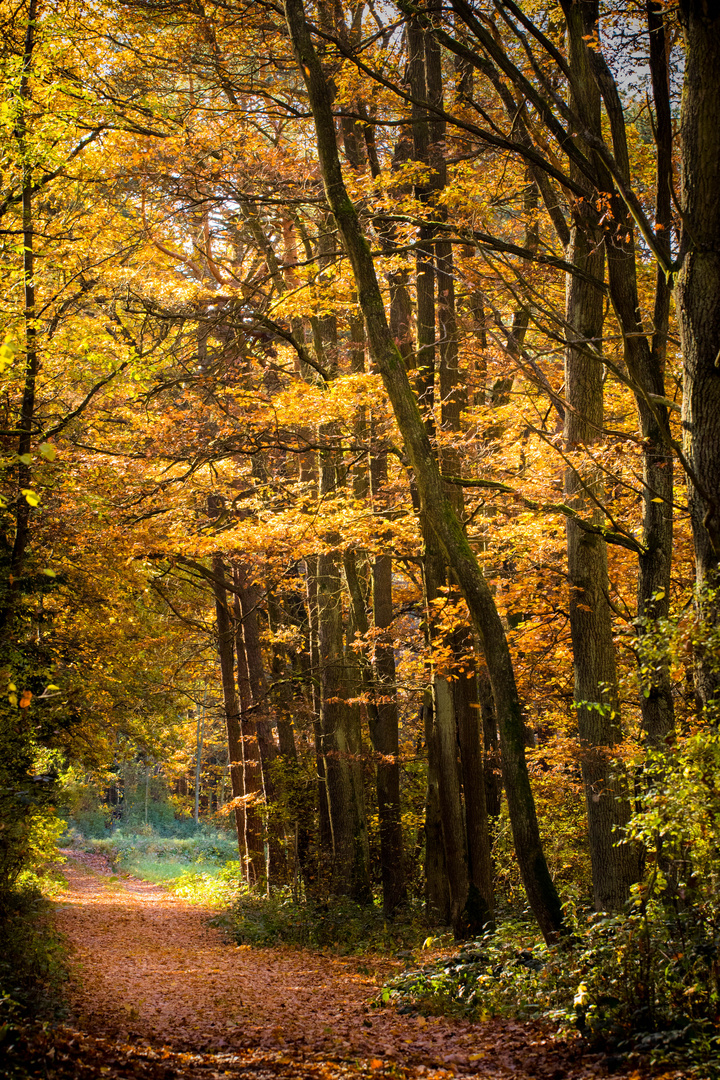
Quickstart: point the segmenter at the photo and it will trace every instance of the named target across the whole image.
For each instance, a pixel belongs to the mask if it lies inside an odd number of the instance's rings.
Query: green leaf
[[[39,449],[42,456],[49,461],[54,461],[57,456],[57,452],[54,446],[48,442],[40,443]]]
[[[23,454],[19,455],[19,461],[24,464],[29,466],[32,462],[32,455],[28,453]]]

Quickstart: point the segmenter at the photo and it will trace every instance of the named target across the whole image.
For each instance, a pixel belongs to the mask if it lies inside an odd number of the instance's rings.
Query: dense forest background
[[[637,968],[645,1025],[675,1029],[712,1021],[718,1006],[718,556],[720,552],[720,205],[720,14],[698,0],[630,2],[314,3],[3,1],[0,79],[2,409],[0,879],[5,896],[51,848],[69,814],[79,831],[205,818],[235,829],[243,887],[325,904],[338,897],[381,907],[389,920],[420,904],[432,924],[451,925],[457,938],[477,936],[512,912],[533,916],[547,944],[567,938],[587,911],[606,912]],[[585,985],[582,1015],[618,1011]]]

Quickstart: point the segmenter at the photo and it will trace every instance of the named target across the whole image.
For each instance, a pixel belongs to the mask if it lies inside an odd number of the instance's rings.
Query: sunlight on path
[[[69,887],[57,907],[57,926],[73,945],[75,975],[68,995],[77,1025],[84,1030],[124,1041],[163,1044],[179,1049],[229,1051],[250,1047],[283,1048],[347,1059],[381,1059],[416,1066],[418,1076],[426,1069],[476,1073],[488,1077],[541,1077],[556,1080],[598,1075],[590,1068],[567,1071],[560,1059],[568,1060],[568,1053],[552,1052],[540,1033],[525,1025],[495,1022],[481,1025],[430,1018],[399,1016],[394,1009],[371,1010],[370,1003],[379,988],[373,976],[359,973],[357,961],[286,948],[254,949],[229,943],[220,932],[206,924],[211,911],[191,905],[155,885],[128,878],[113,878],[103,857],[70,853],[64,871]],[[389,965],[383,965],[378,981],[388,974]]]

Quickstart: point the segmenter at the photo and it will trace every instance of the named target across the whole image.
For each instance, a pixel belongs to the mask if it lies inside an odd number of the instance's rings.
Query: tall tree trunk
[[[32,471],[27,459],[31,450],[37,379],[39,368],[35,276],[35,228],[33,210],[33,166],[32,155],[27,143],[27,121],[32,99],[30,76],[37,29],[37,0],[29,0],[19,91],[20,102],[17,112],[17,120],[14,132],[22,162],[22,229],[25,354],[23,394],[17,425],[17,486],[14,512],[15,522],[15,533],[6,568],[8,572],[2,584],[3,594],[0,598],[0,634],[9,635],[15,616],[15,609],[25,562],[25,556],[30,536],[30,503],[25,493],[31,489]]]
[[[271,699],[273,703],[278,732],[279,752],[283,762],[283,779],[287,789],[287,827],[294,856],[293,880],[297,883],[299,874],[307,881],[309,870],[309,852],[313,817],[307,796],[307,785],[298,755],[293,718],[297,711],[298,697],[295,687],[298,658],[297,651],[279,643],[277,637],[286,626],[303,624],[302,612],[298,620],[292,609],[297,612],[299,605],[296,597],[287,597],[285,604],[274,594],[268,591],[268,614],[271,633],[276,637],[273,647]],[[286,603],[290,605],[290,614],[285,609]]]
[[[354,654],[359,661],[362,686],[368,698],[367,705],[369,728],[373,749],[377,755],[376,776],[384,914],[390,917],[406,897],[401,818],[399,760],[399,722],[395,682],[395,666],[392,638],[387,634],[375,637],[374,664],[370,663],[364,653]],[[391,558],[382,556],[373,561],[372,572],[373,607],[375,631],[392,624]],[[343,559],[354,624],[363,637],[367,637],[369,626],[354,554],[347,551]]]
[[[246,792],[243,771],[243,744],[240,719],[240,709],[235,681],[234,647],[234,629],[230,614],[227,592],[222,583],[227,580],[225,566],[221,555],[215,554],[212,561],[214,594],[215,598],[219,657],[230,766],[231,787],[233,799],[244,799]],[[235,805],[235,817],[240,861],[247,881],[255,880],[252,857],[247,844],[246,803]]]
[[[431,225],[420,225],[418,247],[416,257],[416,320],[417,348],[415,365],[417,369],[417,397],[429,432],[433,432],[434,422],[435,346],[435,297],[433,236],[435,228]],[[407,29],[409,54],[408,71],[410,91],[413,98],[412,113],[412,124],[414,155],[416,161],[429,165],[429,126],[427,109],[423,104],[427,98],[425,67],[425,33],[414,18],[409,20]],[[425,180],[415,188],[415,196],[422,202],[427,202],[434,185],[431,181]]]
[[[306,558],[307,577],[308,631],[310,651],[310,668],[313,710],[313,725],[317,778],[319,828],[318,832],[319,848],[319,865],[332,858],[333,844],[330,814],[330,798],[327,779],[327,761],[325,756],[321,725],[322,679],[319,639],[319,595],[318,590],[319,568],[319,556],[310,556]]]
[[[240,599],[242,622],[242,631],[248,667],[254,723],[259,759],[262,790],[267,816],[276,802],[277,794],[272,765],[278,755],[278,748],[273,736],[271,721],[268,714],[269,691],[261,645],[258,612],[261,597],[260,590],[250,581],[247,569],[243,563],[237,563],[234,570],[235,585]],[[287,869],[286,854],[268,815],[265,825],[267,847],[266,858],[266,869],[269,885],[286,879]]]
[[[331,552],[318,555],[318,600],[319,654],[321,689],[320,720],[322,754],[325,764],[332,851],[331,890],[336,894],[347,894],[361,901],[370,899],[368,838],[364,806],[360,801],[362,790],[359,741],[348,700],[349,693],[345,661],[342,604],[342,586],[336,553]]]
[[[626,824],[631,810],[620,786],[612,780],[611,749],[621,738],[620,711],[609,595],[606,543],[602,536],[581,530],[572,519],[566,520],[570,590],[569,606],[575,680],[574,695],[581,745],[583,782],[585,788],[594,897],[597,910],[617,910],[623,905],[638,871],[636,854],[631,846],[618,846],[615,828]],[[565,409],[564,434],[566,450],[577,453],[601,440],[603,425],[603,372],[600,358],[604,318],[604,293],[586,277],[568,274],[566,300],[567,344],[565,356]],[[600,94],[591,75],[587,44],[578,29],[585,27],[580,4],[566,4],[569,64],[572,75],[571,108],[589,131],[601,132]],[[575,204],[568,260],[598,282],[604,279],[604,248],[590,197]],[[601,524],[601,488],[593,465],[567,468],[565,476],[566,501],[586,517]]]
[[[444,856],[450,899],[450,921],[459,935],[468,894],[467,848],[462,805],[456,722],[452,683],[446,675],[432,671],[432,737],[427,744],[429,757],[437,756],[429,765],[429,771],[437,780],[437,792]],[[442,106],[442,84],[439,47],[414,18],[408,22],[409,72],[410,89],[414,100],[412,122],[415,159],[430,167],[428,175],[416,188],[416,197],[436,214],[435,197],[444,187],[446,176],[443,142],[445,125],[438,122],[423,104]],[[416,272],[418,397],[429,435],[435,432],[436,334],[435,271],[436,227],[432,221],[420,227]],[[445,580],[445,561],[434,533],[429,528],[425,531],[424,574],[425,597],[428,611],[427,632],[431,649],[434,635],[431,606]],[[441,356],[447,361],[455,342],[444,339],[441,343]],[[454,313],[448,304],[446,295],[442,314],[448,322]],[[429,863],[438,862],[437,857],[426,847],[426,858]],[[454,489],[456,508],[459,489]],[[446,272],[448,251],[444,250]],[[433,807],[433,799],[428,797],[428,806]],[[428,840],[436,835],[429,829]],[[450,283],[445,278],[446,293]]]
[[[380,821],[381,873],[383,885],[383,907],[386,915],[392,915],[406,900],[405,872],[401,818],[399,748],[399,715],[397,697],[395,660],[393,638],[389,630],[393,621],[392,598],[392,556],[377,556],[372,563],[372,590],[373,618],[376,635],[374,643],[374,667],[379,698],[377,705],[377,720],[374,736],[374,749],[380,756],[376,769],[378,806]]]
[[[405,363],[391,335],[369,247],[344,184],[337,151],[334,122],[325,78],[307,26],[302,0],[285,0],[286,20],[298,64],[306,83],[316,131],[320,168],[327,197],[350,260],[366,324],[370,355],[382,378],[402,436],[427,524],[433,530],[463,593],[481,639],[489,666],[498,713],[508,802],[518,860],[531,906],[546,939],[553,939],[562,927],[562,908],[543,853],[524,751],[524,726],[507,639],[494,601],[462,526],[446,498],[441,473],[431,447],[420,410],[409,383]]]
[[[249,864],[252,882],[259,882],[266,870],[264,832],[261,808],[264,802],[264,791],[261,762],[255,722],[249,666],[242,626],[242,609],[238,593],[233,592],[233,604],[235,651],[237,662],[237,685],[239,693],[243,779],[245,795],[246,833]]]
[[[467,674],[461,673],[453,682],[453,695],[459,742],[465,818],[469,885],[465,911],[463,916],[467,931],[474,935],[494,919],[494,902],[491,854],[491,841],[486,799],[482,716],[478,690],[478,675],[471,667]],[[464,627],[455,636],[454,644],[456,656],[461,652],[472,666],[472,634]]]
[[[680,324],[684,370],[683,421],[685,456],[691,471],[688,493],[696,562],[696,578],[699,589],[717,586],[720,557],[720,303],[720,129],[720,12],[717,3],[704,0],[680,0],[679,9],[686,44],[684,84],[681,117],[682,160],[680,202],[682,222],[681,250],[682,262],[675,293]],[[697,668],[697,691],[704,706],[717,699],[720,686],[717,658],[699,654]],[[716,625],[720,617],[720,604],[715,596],[707,599],[700,594],[704,617]]]
[[[673,451],[665,394],[664,373],[669,317],[669,287],[662,267],[657,270],[652,343],[642,324],[633,220],[617,190],[610,198],[611,212],[605,223],[609,292],[623,335],[624,361],[634,389],[643,438],[643,530],[638,579],[639,648],[642,654],[642,637],[654,630],[656,622],[669,614],[673,519]],[[588,3],[575,7],[567,25],[576,39],[570,58],[576,57],[576,96],[588,96],[582,81],[588,77],[583,57],[592,71],[607,112],[615,160],[625,186],[631,187],[630,161],[623,104],[612,73],[598,50],[586,46],[598,34],[598,4]],[[657,118],[656,218],[659,235],[658,244],[669,266],[670,258],[672,133],[663,17],[653,0],[648,1],[652,84]],[[649,744],[661,744],[673,728],[674,714],[668,664],[662,663],[644,674],[641,700],[643,725]],[[615,182],[603,161],[596,161],[599,191],[613,191]],[[598,110],[592,130],[599,140],[601,133]]]
[[[458,930],[475,933],[492,920],[494,905],[483,762],[483,741],[477,697],[473,692],[478,683],[472,672],[471,678],[455,677],[450,683],[461,766],[462,789],[464,796],[464,825],[466,896],[463,910],[459,917]],[[460,436],[463,412],[467,405],[467,393],[460,376],[455,291],[455,269],[452,245],[440,237],[435,240],[437,295],[437,319],[439,363],[440,417],[442,431]],[[446,187],[446,122],[435,114],[429,125],[429,161],[433,169],[435,191],[439,193]],[[431,107],[444,108],[444,84],[440,46],[432,34],[427,34],[425,47],[428,100]],[[464,666],[473,663],[472,635],[468,628],[462,628],[452,635],[453,655]],[[441,454],[441,466],[444,474],[457,477],[461,472],[460,456],[456,446],[446,439]],[[447,496],[460,519],[464,514],[462,488],[448,484]],[[433,0],[432,9],[439,16],[441,7]],[[441,206],[435,212],[442,219],[446,216]]]
[[[320,680],[320,727],[322,755],[324,759],[332,850],[330,889],[337,895],[349,895],[360,901],[371,900],[369,869],[369,843],[363,793],[359,715],[349,702],[351,695],[346,657],[343,612],[343,589],[337,550],[341,537],[330,533],[324,539],[329,548],[319,554],[317,560],[317,595]],[[333,449],[320,454],[320,498],[332,497],[338,486],[337,454]],[[329,427],[323,433],[328,436],[334,434]]]
[[[426,907],[428,916],[445,925],[451,923],[451,898],[446,865],[439,794],[438,768],[439,752],[437,745],[437,729],[434,722],[432,689],[427,687],[422,707],[422,715],[426,748],[428,757],[426,797],[424,826],[425,834],[425,869]]]
[[[429,784],[431,777],[437,780],[437,795],[444,859],[450,902],[450,921],[458,937],[464,931],[464,914],[468,896],[469,883],[467,857],[467,843],[461,795],[461,783],[458,740],[452,681],[447,675],[436,672],[432,660],[430,665],[432,700],[431,738],[427,740]],[[446,585],[444,556],[439,552],[436,538],[430,529],[426,529],[423,563],[423,581],[426,606],[426,632],[428,644],[431,651],[437,636],[432,604],[441,596],[440,590]],[[437,855],[427,848],[426,856],[429,863],[439,862]],[[427,803],[432,808],[433,802],[430,796]],[[432,828],[427,835],[432,838]]]

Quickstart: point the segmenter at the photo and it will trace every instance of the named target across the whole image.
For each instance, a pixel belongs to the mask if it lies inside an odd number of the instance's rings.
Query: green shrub
[[[62,943],[59,937],[51,928],[48,902],[36,884],[27,884],[4,892],[0,898],[0,936],[2,943],[0,954],[0,996],[6,1013],[28,1013],[46,1015],[58,1007],[60,987],[66,976]]]
[[[68,832],[66,839],[76,847],[106,855],[119,868],[132,873],[131,864],[144,860],[160,863],[167,860],[186,864],[201,863],[222,865],[237,858],[238,850],[234,835],[204,827],[194,827],[191,835],[169,836],[155,830],[152,825],[143,825],[135,829],[123,827],[102,838],[87,838],[76,832]]]
[[[296,899],[289,889],[275,890],[268,898],[244,892],[238,896],[226,924],[238,943],[264,946],[285,943],[296,945],[335,949],[344,954],[418,948],[427,935],[428,927],[421,909],[409,909],[390,923],[384,917],[380,906],[359,904],[347,898],[340,898],[325,904]]]
[[[454,952],[412,967],[392,980],[384,987],[379,1000],[380,1004],[395,1003],[404,1011],[416,1010],[422,1013],[463,1016],[477,1020],[500,1016],[528,1019],[553,1013],[556,1018],[565,1016],[571,982],[566,985],[558,978],[559,972],[551,953],[539,938],[536,927],[529,923],[508,921],[496,932],[488,932],[476,940],[465,943]],[[430,938],[424,944],[434,947],[443,942]]]

